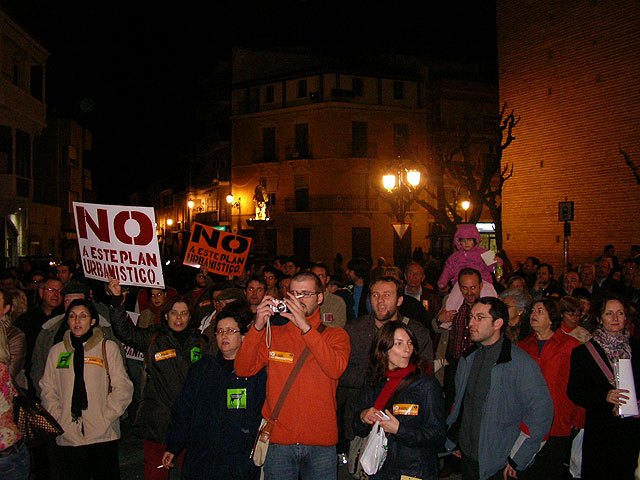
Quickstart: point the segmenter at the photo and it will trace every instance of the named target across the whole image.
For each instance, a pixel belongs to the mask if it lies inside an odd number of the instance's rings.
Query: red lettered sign
[[[206,225],[194,222],[184,261],[185,265],[192,266],[199,268],[206,267],[209,272],[229,276],[238,276],[242,274],[249,254],[252,239],[218,230]]]
[[[160,255],[155,230],[155,215],[152,207],[141,207],[105,205],[74,202],[73,206],[82,265],[86,277],[107,282],[109,275],[119,279],[122,285],[133,285],[151,287],[164,285]]]

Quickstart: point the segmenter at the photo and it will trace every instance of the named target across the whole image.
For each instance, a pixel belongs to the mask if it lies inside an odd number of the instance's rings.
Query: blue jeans
[[[0,479],[5,480],[28,480],[30,469],[30,459],[27,447],[22,443],[13,453],[7,456],[0,457]]]
[[[303,480],[337,480],[337,456],[335,446],[310,446],[297,444],[291,445],[283,445],[270,443],[264,466],[265,480],[298,480],[299,473]]]

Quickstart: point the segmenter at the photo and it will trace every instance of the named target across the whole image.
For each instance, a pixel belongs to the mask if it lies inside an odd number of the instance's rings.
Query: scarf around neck
[[[73,355],[73,361],[74,379],[71,408],[72,419],[76,424],[82,415],[82,411],[88,408],[88,402],[86,388],[84,378],[84,343],[90,339],[94,332],[92,326],[87,333],[79,337],[70,334],[70,340],[74,350]]]
[[[612,335],[608,333],[602,328],[597,328],[593,334],[593,338],[604,350],[610,363],[613,365],[614,361],[622,359],[631,359],[631,348],[629,342],[630,335],[626,329],[624,329],[617,335]]]
[[[411,364],[406,367],[393,370],[389,370],[385,373],[388,380],[375,402],[373,407],[383,412],[387,403],[404,378],[417,369],[415,364]]]

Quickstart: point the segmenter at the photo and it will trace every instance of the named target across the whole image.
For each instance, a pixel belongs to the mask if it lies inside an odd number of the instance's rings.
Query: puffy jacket
[[[45,367],[49,352],[55,343],[55,339],[60,329],[68,327],[64,322],[64,313],[51,318],[45,322],[37,336],[34,347],[31,362],[30,378],[34,385],[37,395],[41,394],[39,383],[44,373]],[[123,348],[111,329],[111,325],[104,316],[99,315],[99,324],[104,338],[112,341],[118,346],[123,362],[126,362],[126,356]]]
[[[167,450],[177,456],[186,448],[183,469],[184,478],[189,480],[206,479],[236,479],[240,480],[257,479],[261,470],[255,466],[249,457],[262,416],[261,411],[266,396],[266,373],[264,369],[252,377],[238,377],[233,368],[233,361],[226,362],[219,352],[216,356],[207,355],[191,367],[184,384],[172,409],[171,419],[166,438]],[[243,399],[230,404],[230,395],[242,395]]]
[[[395,400],[394,405],[418,405],[418,415],[395,415],[400,423],[398,433],[388,435],[388,450],[385,462],[378,473],[370,478],[386,480],[395,480],[404,475],[425,480],[438,479],[438,464],[437,451],[444,445],[446,432],[444,413],[444,402],[442,390],[437,380],[429,374],[425,374],[415,379]],[[362,389],[353,420],[353,429],[357,436],[366,437],[371,430],[371,426],[361,421],[359,416],[362,411],[373,406],[383,387],[372,389],[368,383]]]
[[[569,377],[571,354],[574,348],[580,345],[579,341],[558,329],[554,334],[545,344],[539,356],[538,353],[538,346],[536,334],[534,332],[517,345],[530,355],[539,366],[546,381],[554,406],[554,418],[550,433],[551,436],[570,436],[572,427],[584,428],[584,409],[573,403],[566,394]]]
[[[141,351],[147,356],[145,375],[143,379],[142,396],[134,424],[133,431],[136,436],[162,444],[164,442],[173,404],[183,384],[190,366],[201,358],[207,347],[208,340],[199,334],[190,321],[188,334],[182,343],[165,322],[145,328],[136,327],[129,322],[124,306],[119,304],[120,298],[114,297],[110,310],[111,320],[115,333],[123,343]]]
[[[266,366],[268,378],[267,385],[267,399],[263,408],[263,416],[268,419],[290,372],[306,346],[311,352],[294,383],[287,397],[271,435],[271,442],[284,445],[297,444],[320,446],[331,446],[336,444],[338,438],[336,392],[338,380],[346,368],[350,351],[349,335],[341,328],[327,328],[320,334],[317,329],[321,322],[318,308],[307,320],[313,328],[305,334],[290,321],[281,326],[272,326],[272,345],[268,349],[265,342],[266,326],[261,332],[251,327],[245,337],[235,360],[235,371],[240,376],[249,376],[256,375]]]
[[[442,273],[438,281],[438,288],[443,289],[450,281],[457,282],[459,273],[463,268],[474,268],[480,273],[484,282],[494,283],[491,275],[494,270],[494,266],[488,266],[480,256],[488,250],[480,247],[481,237],[478,231],[474,225],[466,224],[459,225],[454,236],[454,244],[458,250],[450,255],[447,259]],[[460,238],[473,238],[476,242],[475,246],[468,251],[465,251],[460,243]]]
[[[84,345],[84,377],[88,403],[88,408],[82,412],[82,416],[78,422],[73,422],[71,416],[71,408],[74,380],[74,373],[72,357],[60,367],[60,354],[74,351],[70,338],[70,331],[66,332],[63,340],[52,347],[48,354],[44,375],[40,381],[42,404],[58,422],[65,432],[56,438],[57,444],[63,446],[79,446],[116,440],[120,438],[120,429],[119,418],[130,403],[133,395],[133,385],[126,373],[118,347],[112,340],[106,340],[105,346],[112,391],[108,393],[108,383],[104,361],[102,345],[104,337],[100,327],[94,327],[93,335]]]

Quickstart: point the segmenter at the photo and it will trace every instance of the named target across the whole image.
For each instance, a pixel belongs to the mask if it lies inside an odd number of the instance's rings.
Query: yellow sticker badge
[[[393,415],[404,415],[417,416],[419,411],[419,404],[394,404],[392,410]]]
[[[287,363],[293,363],[294,358],[294,354],[292,353],[286,352],[282,352],[270,350],[269,353],[269,359],[275,361]]]
[[[176,350],[174,349],[169,349],[164,351],[158,352],[154,355],[154,358],[156,362],[176,357]]]
[[[400,480],[422,480],[421,478],[409,476],[407,475],[401,475]]]
[[[88,364],[103,367],[103,359],[94,357],[84,357],[84,364]]]

